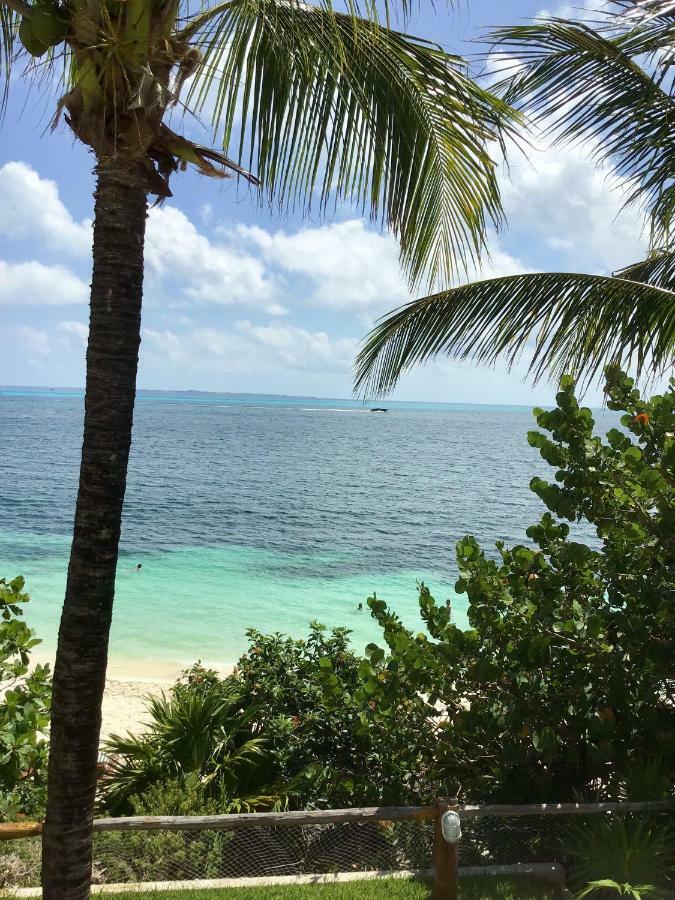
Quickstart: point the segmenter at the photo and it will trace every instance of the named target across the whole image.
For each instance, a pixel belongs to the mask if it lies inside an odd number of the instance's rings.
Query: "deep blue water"
[[[357,402],[271,397],[141,393],[137,406],[124,523],[112,648],[119,656],[186,660],[195,657],[232,661],[245,645],[244,630],[248,625],[302,635],[310,618],[351,627],[358,645],[378,634],[366,613],[355,609],[373,590],[391,602],[409,624],[416,627],[416,581],[425,579],[439,599],[452,598],[457,620],[464,623],[464,601],[454,596],[454,544],[463,534],[472,533],[488,548],[497,540],[523,542],[525,528],[542,514],[541,502],[527,489],[531,476],[551,472],[525,439],[534,422],[529,408],[388,403],[388,413],[371,413]],[[0,390],[0,425],[3,447],[0,463],[0,575],[24,574],[34,601],[29,615],[49,647],[54,643],[64,584],[77,481],[82,421],[82,398],[80,392]],[[139,561],[143,572],[128,572]]]

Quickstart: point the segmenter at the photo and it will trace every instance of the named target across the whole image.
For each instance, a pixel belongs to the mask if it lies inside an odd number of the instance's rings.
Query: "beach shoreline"
[[[102,710],[101,744],[111,735],[141,734],[148,719],[147,707],[150,698],[168,693],[187,666],[179,662],[148,659],[134,659],[111,657],[108,666]],[[53,671],[54,654],[37,650],[32,653],[32,665],[49,664]],[[203,662],[206,667],[215,669],[223,677],[231,673],[234,667],[233,663],[221,663]]]

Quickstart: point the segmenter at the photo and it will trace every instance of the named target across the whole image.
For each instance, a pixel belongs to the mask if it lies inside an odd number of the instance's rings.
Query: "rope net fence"
[[[96,831],[94,835],[93,881],[97,884],[192,881],[369,872],[431,872],[433,864],[434,822],[415,820],[391,821],[370,819],[335,823],[266,825],[233,829],[188,823],[188,827]],[[461,815],[462,832],[458,847],[460,874],[464,867],[544,863],[568,867],[568,849],[579,826],[598,815]],[[40,836],[0,841],[0,888],[40,886]],[[673,819],[668,812],[629,814],[654,816],[666,826]],[[599,811],[602,816],[613,817],[618,813]]]
[[[383,870],[425,870],[431,867],[433,836],[433,824],[420,822],[350,822],[341,824],[270,827],[262,826],[236,831],[206,829],[103,832],[94,835],[93,863],[95,883],[126,883],[285,876]],[[40,877],[40,837],[0,843],[0,888],[38,886]]]

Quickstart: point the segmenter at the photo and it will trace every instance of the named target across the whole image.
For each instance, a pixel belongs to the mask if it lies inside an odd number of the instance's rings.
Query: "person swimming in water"
[[[357,609],[360,611],[363,609],[363,603],[360,602],[358,605]]]
[[[131,569],[127,571],[131,574],[136,573],[139,573],[142,568],[142,564],[139,563]]]

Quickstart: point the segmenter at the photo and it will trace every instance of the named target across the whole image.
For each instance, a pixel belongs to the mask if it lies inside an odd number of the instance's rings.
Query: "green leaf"
[[[48,48],[61,43],[67,35],[69,30],[69,23],[63,14],[59,14],[55,9],[36,8],[29,21],[33,35],[36,41]]]
[[[608,16],[605,24],[553,19],[532,24],[495,29],[490,36],[513,66],[513,72],[502,85],[503,95],[562,141],[588,142],[597,160],[609,163],[627,187],[624,202],[628,205],[638,201],[650,209],[653,246],[669,248],[675,201],[671,172],[675,141],[671,125],[675,104],[666,87],[668,83],[664,59],[659,62],[662,40],[672,40],[672,22],[654,31],[638,29],[627,19],[622,30],[616,17]],[[646,58],[652,63],[647,70],[640,65]]]
[[[534,273],[476,282],[411,302],[381,319],[365,340],[355,363],[355,389],[365,395],[382,395],[392,390],[403,372],[443,355],[491,365],[501,358],[511,367],[534,340],[528,371],[535,381],[547,375],[555,376],[573,368],[585,385],[598,377],[609,359],[630,361],[638,372],[648,370],[654,374],[669,363],[675,346],[675,292],[613,277],[566,273]]]
[[[219,13],[207,18],[195,37],[206,55],[188,95],[198,113],[215,94],[213,120],[226,149],[232,143],[238,112],[242,117],[238,161],[261,179],[264,199],[308,209],[317,199],[321,210],[337,199],[363,206],[374,221],[380,220],[399,238],[402,265],[411,283],[447,283],[460,271],[468,271],[484,249],[487,222],[499,223],[502,217],[493,152],[515,120],[507,105],[469,79],[464,61],[428,43],[322,5],[296,4],[281,0],[251,0],[221,5]]]

